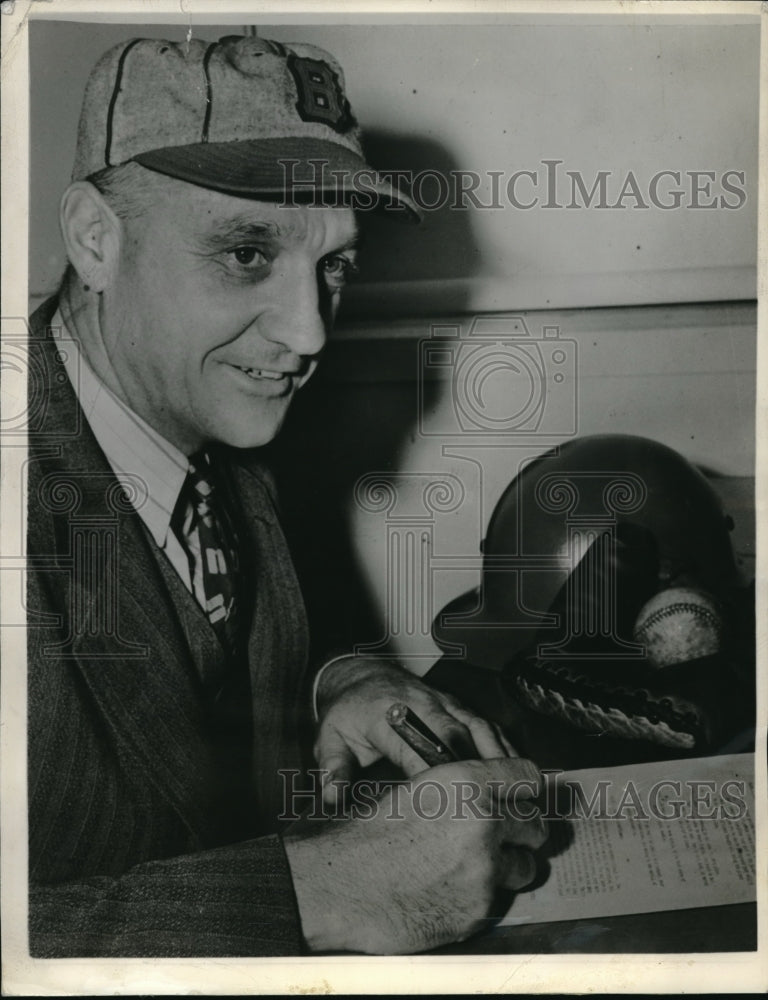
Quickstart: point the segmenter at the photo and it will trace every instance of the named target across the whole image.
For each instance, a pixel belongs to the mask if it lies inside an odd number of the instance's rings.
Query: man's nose
[[[260,332],[270,341],[283,345],[294,353],[303,357],[314,356],[321,351],[325,343],[329,318],[324,315],[325,310],[321,301],[317,275],[314,266],[284,268],[276,277],[273,306],[263,314],[259,322]]]

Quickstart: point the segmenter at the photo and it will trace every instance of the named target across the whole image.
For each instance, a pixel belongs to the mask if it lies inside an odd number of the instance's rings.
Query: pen
[[[450,749],[442,742],[408,706],[402,703],[395,703],[387,710],[386,719],[391,728],[397,733],[412,750],[420,756],[429,767],[451,762],[457,759]]]

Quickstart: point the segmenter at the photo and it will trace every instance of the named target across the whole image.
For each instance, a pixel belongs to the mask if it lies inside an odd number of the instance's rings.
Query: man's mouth
[[[265,369],[251,368],[247,368],[240,366],[234,366],[254,380],[265,378],[277,381],[288,377],[289,373]]]

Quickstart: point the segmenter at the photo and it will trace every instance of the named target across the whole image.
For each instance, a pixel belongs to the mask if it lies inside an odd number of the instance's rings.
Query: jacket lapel
[[[303,682],[307,664],[307,626],[303,600],[285,538],[279,523],[271,478],[264,468],[253,462],[247,453],[239,454],[232,452],[231,459],[234,487],[247,518],[243,564],[249,579],[255,583],[248,653],[253,711],[253,765],[255,799],[259,816],[274,818],[284,807],[283,769],[300,769],[304,764],[300,739],[310,736],[302,707],[307,700]]]
[[[213,780],[209,749],[206,745],[200,684],[174,607],[141,522],[88,427],[68,380],[50,379],[46,387],[47,405],[42,449],[30,433],[30,504],[36,503],[49,514],[52,527],[42,559],[54,556],[63,572],[50,575],[57,592],[57,607],[64,607],[69,633],[63,642],[48,646],[46,654],[75,662],[100,712],[124,764],[140,773],[164,794],[191,831],[205,843],[216,837],[217,817],[209,805]],[[33,316],[33,337],[43,336],[53,310],[49,302]],[[56,345],[47,337],[41,344],[48,371],[54,371]],[[79,432],[50,445],[56,429],[79,426]],[[141,489],[141,483],[128,483],[128,488]]]

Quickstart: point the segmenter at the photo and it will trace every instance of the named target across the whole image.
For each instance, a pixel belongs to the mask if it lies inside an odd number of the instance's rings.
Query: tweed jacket
[[[247,528],[241,558],[253,575],[253,615],[248,644],[253,726],[250,824],[245,838],[229,822],[231,803],[222,800],[223,782],[207,738],[205,688],[192,662],[210,647],[212,629],[190,596],[184,628],[157,550],[125,493],[135,484],[119,484],[89,428],[58,355],[67,345],[47,328],[57,305],[54,300],[40,307],[31,320],[28,490],[28,778],[29,800],[30,952],[37,956],[238,956],[299,954],[303,946],[295,895],[277,823],[283,788],[280,769],[299,769],[307,640],[304,607],[276,510],[270,478],[249,453],[226,452]]]

